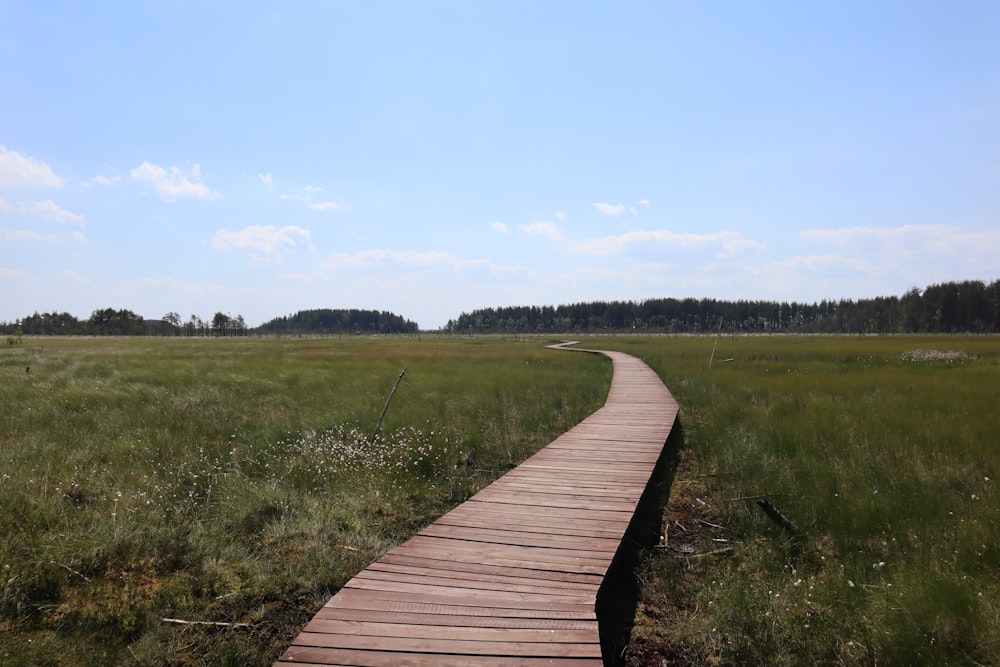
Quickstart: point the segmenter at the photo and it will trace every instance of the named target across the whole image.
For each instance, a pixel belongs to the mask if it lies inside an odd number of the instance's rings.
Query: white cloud
[[[192,197],[202,199],[209,199],[218,195],[201,182],[200,165],[194,164],[189,173],[185,174],[178,167],[172,167],[168,170],[144,160],[141,165],[130,172],[131,177],[136,180],[151,183],[165,200],[172,201],[180,197]]]
[[[55,243],[61,241],[75,241],[78,243],[86,243],[87,237],[81,232],[74,232],[70,234],[57,234],[50,232],[37,232],[32,229],[8,229],[5,227],[0,227],[0,237],[10,241],[41,241],[45,243]]]
[[[767,270],[790,269],[801,269],[811,272],[829,271],[837,269],[865,273],[873,273],[877,272],[877,267],[869,262],[863,260],[831,254],[796,256],[783,261],[768,263]]]
[[[84,183],[84,187],[90,187],[94,185],[110,186],[115,185],[120,182],[121,178],[117,176],[113,177],[108,177],[101,175],[99,175],[92,178],[88,181]]]
[[[309,205],[310,210],[311,209],[324,211],[329,210],[341,210],[341,205],[336,202],[332,201],[323,202]]]
[[[495,232],[505,234],[509,233],[508,227],[505,223],[497,221],[499,222],[495,222],[491,225],[491,229]]]
[[[36,216],[62,223],[69,223],[76,224],[82,227],[86,224],[84,216],[75,214],[65,210],[51,200],[47,200],[40,202],[29,202],[27,205],[27,211]]]
[[[505,275],[521,273],[535,275],[524,267],[505,265],[498,265],[483,259],[463,259],[449,252],[443,251],[420,252],[414,251],[399,251],[384,249],[370,249],[354,254],[338,253],[330,256],[324,266],[327,270],[346,269],[404,269],[409,270],[418,269],[422,271],[440,269],[451,271],[486,270],[493,275]]]
[[[891,228],[863,227],[805,230],[799,233],[799,238],[806,241],[827,242],[842,245],[849,245],[860,242],[869,242],[873,240],[887,241],[917,236],[923,237],[934,236],[944,236],[954,233],[954,228],[946,225],[928,225],[907,225]]]
[[[717,257],[730,257],[750,251],[765,251],[764,246],[758,242],[744,237],[738,232],[724,231],[705,234],[677,233],[661,229],[660,230],[634,231],[619,235],[597,238],[571,244],[571,248],[576,252],[587,255],[602,256],[621,254],[630,246],[638,244],[660,243],[686,250],[698,250],[713,246],[718,248]]]
[[[287,226],[280,228],[272,226],[251,226],[236,232],[221,230],[212,237],[212,246],[215,250],[248,252],[255,263],[280,263],[284,261],[282,255],[302,245],[312,250],[311,232],[298,226]]]
[[[530,224],[522,224],[517,226],[526,234],[533,235],[540,235],[555,241],[561,241],[564,237],[563,233],[558,229],[554,223],[545,221],[536,221]]]
[[[650,200],[643,198],[637,203],[640,205],[645,207],[649,207],[651,204]]]
[[[59,235],[52,233],[41,233],[31,230],[11,230],[0,226],[0,237],[9,241],[33,241],[56,242],[62,240]]]
[[[20,283],[24,285],[28,285],[34,281],[35,276],[27,271],[16,269],[8,269],[0,267],[0,284],[6,284],[9,286],[13,283]],[[0,235],[4,232],[0,227]]]
[[[271,173],[267,172],[269,173],[263,174],[258,174],[258,177],[261,183],[270,188],[273,188],[273,181]]]
[[[997,257],[996,249],[1000,247],[1000,227],[990,229],[968,232],[961,232],[953,231],[928,240],[925,246],[929,251],[943,255],[969,257],[975,255],[983,255],[993,258]]]
[[[63,179],[57,176],[48,165],[34,160],[17,152],[8,150],[5,146],[0,145],[0,187],[26,187],[57,188],[62,187],[64,183]]]
[[[830,244],[851,249],[852,254],[917,277],[937,271],[944,275],[992,276],[1000,269],[1000,261],[995,249],[1000,246],[1000,227],[966,231],[957,226],[938,224],[924,224],[893,227],[863,227],[807,230],[800,233],[801,240]],[[922,282],[929,280],[917,278]]]
[[[565,212],[561,211],[555,211],[554,213],[554,217],[561,221],[565,221],[568,217],[568,216]]]
[[[598,202],[593,204],[595,208],[603,214],[613,216],[618,216],[625,212],[625,207],[620,204],[614,205],[602,202]]]
[[[310,185],[306,185],[303,190],[308,193],[319,193],[324,191],[324,188],[314,186]]]

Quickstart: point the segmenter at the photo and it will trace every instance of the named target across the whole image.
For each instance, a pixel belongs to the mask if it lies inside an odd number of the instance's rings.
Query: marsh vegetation
[[[710,370],[711,338],[606,338],[599,344],[638,355],[658,370],[681,405],[685,442],[664,521],[664,540],[642,567],[643,597],[631,648],[632,664],[766,664],[771,665],[1000,664],[1000,495],[996,490],[1000,461],[996,389],[1000,384],[1000,340],[989,337],[852,337],[722,337]],[[794,534],[779,526],[757,504],[766,498],[793,524]]]
[[[537,345],[494,341],[357,337],[321,340],[28,338],[0,355],[0,662],[5,665],[184,664],[269,665],[323,603],[358,570],[599,407],[606,396],[611,367],[595,357],[554,352]],[[408,368],[377,437],[370,439],[388,393],[404,365]]]
[[[27,338],[0,351],[0,661],[4,664],[269,664],[325,600],[356,571],[603,404],[611,367],[601,357],[546,351],[543,340],[424,338],[269,339]],[[629,351],[656,369],[680,403],[684,439],[665,517],[662,544],[649,552],[639,571],[643,594],[628,656],[633,664],[926,664],[998,664],[1000,658],[1000,498],[995,490],[1000,456],[995,392],[1000,383],[1000,341],[992,337],[722,337],[709,368],[713,337],[610,337],[588,338],[588,346]],[[409,368],[375,442],[370,437],[388,393],[403,366]],[[763,497],[792,522],[795,533],[783,529],[756,505]]]

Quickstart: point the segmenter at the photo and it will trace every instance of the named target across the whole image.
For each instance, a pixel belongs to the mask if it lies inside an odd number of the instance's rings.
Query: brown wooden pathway
[[[435,666],[440,667],[564,665],[577,667],[603,665],[595,607],[598,590],[620,546],[675,421],[677,405],[656,374],[641,361],[622,352],[600,352],[611,358],[615,369],[606,405],[510,472],[353,577],[317,614],[275,665]]]

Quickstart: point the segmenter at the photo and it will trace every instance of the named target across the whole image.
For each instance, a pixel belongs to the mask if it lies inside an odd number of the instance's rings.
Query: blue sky
[[[252,325],[309,307],[389,309],[432,329],[475,307],[674,297],[813,301],[890,295],[945,280],[1000,279],[1000,4],[993,2],[438,2],[0,2],[0,320],[11,321],[36,311],[66,311],[85,319],[97,307],[128,308],[145,316],[240,314]]]

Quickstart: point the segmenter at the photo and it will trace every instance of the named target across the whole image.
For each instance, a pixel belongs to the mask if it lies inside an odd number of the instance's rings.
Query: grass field
[[[0,347],[0,653],[2,665],[190,664],[269,665],[332,593],[369,562],[599,407],[606,397],[611,365],[596,357],[552,352],[537,344],[427,337],[368,339],[26,339],[23,345]],[[407,370],[374,443],[369,441],[391,388],[405,366]],[[178,624],[164,618],[229,625]]]
[[[996,490],[1000,464],[1000,419],[997,390],[1000,386],[1000,340],[995,337],[723,337],[709,371],[712,338],[607,338],[589,344],[631,352],[657,369],[680,403],[686,444],[673,484],[664,530],[665,544],[648,558],[640,574],[645,588],[630,653],[632,664],[819,665],[1000,665],[1000,497]],[[755,502],[763,496],[793,524],[794,534],[780,527]]]
[[[0,351],[0,664],[268,664],[314,612],[352,573],[600,406],[606,394],[611,366],[599,357],[545,351],[543,343],[427,336],[423,338],[306,340],[32,339]],[[1000,385],[1000,339],[993,337],[722,337],[711,369],[712,337],[590,337],[586,345],[635,353],[657,370],[680,403],[684,442],[664,524],[664,544],[649,554],[639,572],[644,591],[628,656],[632,664],[1000,665],[1000,498],[995,490],[1000,456],[996,390]],[[368,442],[389,391],[404,366],[408,368],[376,442]],[[766,498],[793,523],[794,532],[779,527],[755,502]],[[162,619],[215,622],[229,625],[180,625]]]

